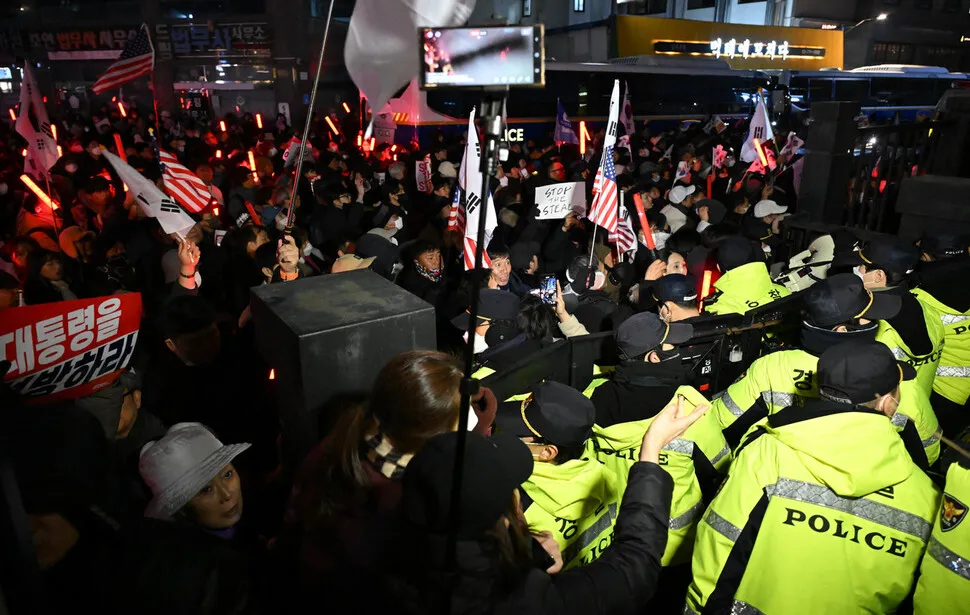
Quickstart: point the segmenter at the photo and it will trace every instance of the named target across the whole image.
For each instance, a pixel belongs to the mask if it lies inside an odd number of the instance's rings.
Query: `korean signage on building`
[[[155,29],[156,51],[161,59],[180,58],[217,58],[222,59],[270,56],[271,42],[268,25],[264,23],[202,23],[198,24],[158,24]]]
[[[129,37],[135,34],[137,27],[128,27],[97,29],[50,29],[30,32],[27,36],[30,48],[39,55],[45,54],[48,60],[113,60],[119,56]]]
[[[619,16],[617,22],[617,38],[618,58],[645,55],[659,55],[716,58],[728,62],[734,69],[761,69],[784,68],[802,70],[818,70],[824,68],[841,68],[843,63],[843,40],[841,31],[773,26],[761,26],[641,17]]]

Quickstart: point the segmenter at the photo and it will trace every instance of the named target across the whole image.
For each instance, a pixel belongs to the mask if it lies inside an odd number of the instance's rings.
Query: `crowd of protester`
[[[315,117],[302,171],[294,178],[290,129],[282,118],[263,131],[249,113],[206,124],[165,113],[159,118],[132,108],[124,117],[108,105],[91,114],[54,115],[63,154],[41,185],[60,207],[52,208],[21,183],[23,142],[8,128],[0,132],[0,319],[5,309],[133,292],[141,293],[144,313],[134,357],[117,382],[86,398],[38,406],[5,391],[2,436],[29,524],[36,560],[21,567],[40,613],[71,608],[102,613],[450,612],[457,613],[779,613],[932,612],[970,594],[970,572],[952,586],[926,572],[944,473],[964,472],[970,460],[943,467],[940,433],[954,439],[970,424],[962,384],[934,386],[944,337],[937,314],[966,314],[970,293],[950,283],[967,271],[967,247],[957,236],[927,240],[919,248],[891,239],[859,247],[839,236],[830,276],[805,293],[801,344],[760,357],[727,391],[694,391],[678,348],[716,315],[742,314],[790,296],[792,289],[774,281],[792,256],[782,234],[785,217],[798,210],[792,161],[779,156],[777,173],[752,173],[732,153],[718,169],[710,158],[716,145],[738,153],[744,127],[710,130],[697,123],[633,135],[613,159],[638,249],[623,254],[583,216],[537,220],[535,189],[555,183],[584,181],[589,204],[604,135],[596,135],[588,156],[545,137],[514,144],[489,183],[499,224],[486,250],[491,268],[466,271],[452,208],[466,135],[440,132],[429,142],[374,145],[334,131]],[[383,367],[364,403],[346,408],[299,468],[282,466],[279,407],[269,366],[256,350],[250,296],[252,287],[369,269],[435,307],[437,348],[400,354]],[[452,468],[457,461],[463,351],[474,351],[477,377],[503,371],[561,339],[611,331],[617,356],[584,393],[550,380],[508,401],[483,388],[474,396],[457,527],[452,526]],[[162,187],[158,147],[173,153],[211,189],[212,199],[185,237],[167,233],[137,203],[102,152],[115,150],[118,135],[129,165]],[[819,504],[780,490],[785,480],[833,495]],[[419,191],[414,167],[428,155],[432,169],[428,191]],[[929,372],[896,365],[906,356],[928,358]],[[539,292],[547,275],[557,278],[551,302]],[[480,288],[475,324],[467,314],[474,287]],[[649,228],[642,228],[632,203],[641,200]],[[967,544],[949,544],[949,552],[970,556]],[[968,369],[963,355],[942,364]]]

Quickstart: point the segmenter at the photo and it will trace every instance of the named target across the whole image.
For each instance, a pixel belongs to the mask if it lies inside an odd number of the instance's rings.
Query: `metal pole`
[[[456,445],[456,454],[452,477],[451,510],[446,547],[446,571],[457,571],[457,531],[461,517],[460,504],[463,479],[464,454],[468,429],[468,412],[471,397],[479,392],[478,381],[472,378],[474,367],[474,339],[477,322],[480,290],[477,284],[472,286],[469,309],[469,322],[467,330],[467,344],[464,360],[464,376],[462,380],[457,429],[459,436]],[[498,146],[501,135],[501,104],[509,92],[505,88],[497,93],[487,92],[479,115],[484,125],[484,139],[481,145],[480,171],[482,180],[475,254],[474,262],[476,271],[482,267],[489,202],[489,177],[495,173],[498,162]],[[450,602],[455,586],[450,584],[445,593],[447,604],[442,605],[443,612],[450,612]]]
[[[315,76],[305,122],[303,134],[294,174],[286,223],[286,232],[291,232],[295,210],[295,202],[299,179],[301,175],[305,152],[312,119],[312,115],[318,88],[331,21],[335,0],[331,0],[330,3]]]

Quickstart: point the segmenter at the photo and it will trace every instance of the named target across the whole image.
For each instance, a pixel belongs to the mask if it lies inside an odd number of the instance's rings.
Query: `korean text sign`
[[[141,294],[136,293],[5,309],[0,324],[0,346],[2,357],[12,363],[4,380],[15,390],[33,403],[82,397],[111,384],[128,364],[137,340],[142,310]]]
[[[562,219],[572,212],[585,216],[586,208],[585,182],[571,182],[569,183],[559,183],[536,188],[536,205],[539,211],[536,219]]]

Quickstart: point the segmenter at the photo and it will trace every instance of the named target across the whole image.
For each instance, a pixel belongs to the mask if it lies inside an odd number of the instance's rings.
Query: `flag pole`
[[[329,32],[335,0],[330,0],[326,23],[310,98],[300,148],[294,173],[290,196],[290,203],[288,208],[285,229],[286,234],[292,231],[298,185],[300,180],[308,138],[312,120],[312,115],[319,84]]]

